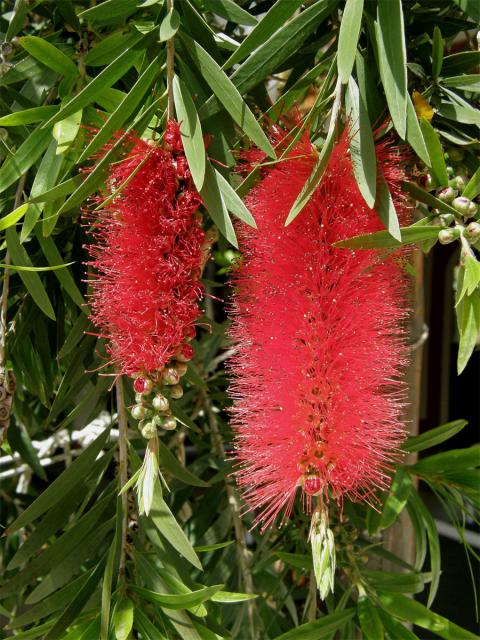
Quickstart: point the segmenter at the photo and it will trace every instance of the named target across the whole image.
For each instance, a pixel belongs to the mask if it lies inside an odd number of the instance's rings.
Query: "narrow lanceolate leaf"
[[[0,168],[0,194],[18,180],[35,163],[45,150],[52,139],[50,131],[36,128],[21,145],[14,154],[8,157]]]
[[[29,202],[33,203],[42,202],[52,202],[70,194],[78,188],[85,178],[84,175],[77,175],[47,190],[34,197],[30,198]]]
[[[436,635],[445,640],[478,640],[478,636],[474,633],[462,628],[449,620],[435,613],[416,600],[400,594],[380,594],[380,602],[382,607],[394,617],[404,621],[413,623],[418,626],[431,631]]]
[[[334,246],[341,248],[368,249],[379,248],[388,248],[397,247],[401,245],[414,243],[438,237],[438,233],[443,228],[439,226],[413,226],[405,227],[400,229],[402,241],[396,240],[388,231],[381,231],[366,235],[357,236],[334,243]]]
[[[18,270],[23,283],[34,301],[41,310],[51,319],[55,321],[55,313],[46,290],[38,274],[29,270]],[[20,243],[19,238],[15,230],[11,227],[6,230],[6,236],[7,246],[13,263],[19,267],[23,266],[33,269],[33,265],[25,249]]]
[[[258,23],[255,17],[251,15],[232,0],[204,0],[204,2],[206,9],[227,20],[241,25],[254,26]]]
[[[11,113],[0,118],[0,127],[19,126],[40,122],[53,115],[59,110],[59,106],[41,106],[39,107],[34,107]]]
[[[122,127],[129,117],[139,105],[147,92],[151,87],[160,71],[160,66],[156,58],[143,72],[127,94],[89,143],[76,163],[80,164],[91,156],[105,144],[111,137],[113,133]]]
[[[207,158],[205,168],[205,175],[203,187],[200,191],[200,195],[204,204],[212,219],[221,233],[233,246],[238,247],[238,243],[235,232],[222,196],[215,171]]]
[[[174,36],[177,32],[180,26],[180,17],[178,13],[175,9],[171,9],[164,18],[160,26],[159,33],[159,41],[164,42],[168,40]]]
[[[47,129],[56,123],[75,113],[84,107],[94,102],[97,97],[99,92],[113,86],[135,63],[141,54],[141,50],[131,48],[126,50],[97,76],[92,80],[77,94],[62,107],[59,112],[47,121],[42,127]]]
[[[129,637],[133,626],[134,612],[134,603],[128,598],[122,598],[117,604],[113,616],[113,623],[115,638],[117,640],[127,640]]]
[[[185,153],[194,183],[198,191],[202,189],[205,176],[205,148],[200,121],[193,100],[187,87],[179,77],[175,75],[173,83],[174,101]]]
[[[182,594],[162,594],[141,587],[133,586],[129,587],[145,600],[154,604],[159,604],[163,607],[171,609],[186,609],[202,603],[209,599],[222,589],[223,585],[216,585],[209,587],[205,587],[201,589]]]
[[[321,617],[314,621],[299,626],[277,637],[275,640],[321,640],[332,637],[336,631],[342,627],[354,617],[355,613],[355,609],[349,608],[342,611],[337,611]]]
[[[350,121],[350,130],[352,134],[350,145],[352,164],[356,180],[363,197],[369,207],[373,208],[376,198],[377,166],[374,141],[367,109],[360,94],[359,89],[354,79],[350,77],[347,81],[348,85],[346,96],[346,108]],[[395,227],[384,225],[393,233]]]
[[[297,51],[300,46],[317,27],[322,21],[326,19],[338,4],[338,0],[318,0],[296,16],[284,27],[275,32],[271,37],[254,51],[235,71],[231,76],[231,80],[242,95],[257,85],[270,74],[284,61]],[[199,114],[202,119],[210,117],[219,111],[222,103],[216,97],[212,97],[199,109]]]
[[[408,499],[412,486],[412,481],[410,477],[403,467],[399,467],[394,477],[389,494],[385,502],[379,525],[381,529],[386,529],[394,523],[404,508]]]
[[[168,447],[160,441],[159,444],[159,450],[158,455],[161,469],[167,471],[180,480],[185,483],[193,486],[204,487],[209,487],[210,485],[194,474],[181,464],[175,455],[173,455]]]
[[[437,186],[448,186],[448,176],[443,151],[438,134],[436,132],[428,120],[422,117],[420,120],[420,125],[423,135],[425,143],[427,147],[431,162],[430,167],[433,177],[436,182]]]
[[[460,297],[464,289],[465,269],[462,265],[459,271],[456,299],[456,313],[457,325],[460,337],[457,364],[457,371],[459,375],[465,368],[476,345],[477,340],[480,333],[480,295],[478,290],[474,290],[470,295],[464,295]]]
[[[400,242],[402,241],[401,231],[397,214],[392,197],[387,184],[385,180],[381,180],[377,187],[375,209],[387,230],[392,236],[394,238]]]
[[[461,196],[471,199],[471,200],[477,197],[480,193],[480,168],[479,166],[470,179],[465,188]]]
[[[63,75],[76,77],[79,73],[77,67],[71,59],[56,47],[45,39],[32,35],[19,38],[19,42],[24,49],[31,55],[38,60],[56,72]]]
[[[80,110],[57,122],[54,126],[52,132],[53,136],[57,142],[57,155],[59,155],[66,152],[74,141],[78,133],[82,118],[82,111]]]
[[[414,183],[408,182],[404,182],[402,185],[402,189],[411,195],[417,200],[443,213],[448,213],[456,215],[456,210],[449,204],[437,198],[432,194],[426,191]]]
[[[218,185],[226,206],[226,208],[239,218],[254,228],[258,227],[252,215],[243,202],[237,193],[226,179],[216,170],[215,171]]]
[[[437,79],[441,72],[443,61],[443,52],[445,43],[442,37],[441,32],[438,26],[435,26],[433,34],[432,55],[432,74],[433,78]]]
[[[455,435],[463,429],[468,423],[464,420],[456,420],[432,429],[420,435],[408,438],[402,446],[402,449],[411,452],[415,452],[422,451],[437,445],[447,440]]]
[[[23,204],[18,207],[13,211],[0,219],[0,232],[16,224],[25,214],[28,209],[29,205],[27,204]]]
[[[84,474],[90,470],[98,455],[105,444],[109,434],[109,429],[105,429],[89,446],[70,466],[43,491],[39,496],[8,528],[6,533],[10,535],[39,517],[60,500],[62,499],[63,495],[84,479]]]
[[[201,74],[222,105],[237,124],[253,142],[269,156],[275,159],[275,153],[267,137],[231,80],[208,53],[197,43],[186,36],[182,35],[188,47],[189,53],[195,61]]]
[[[407,140],[421,160],[428,166],[431,166],[431,161],[430,157],[417,116],[415,109],[410,96],[407,96],[407,127],[406,132]]]
[[[339,76],[343,84],[348,84],[351,75],[355,59],[362,18],[364,1],[362,0],[347,0],[342,17],[340,28],[338,45],[337,62]]]
[[[277,0],[256,26],[250,32],[240,45],[223,66],[224,69],[228,69],[246,57],[253,51],[267,41],[269,37],[284,25],[285,21],[293,15],[303,2],[303,0],[289,0],[289,3],[282,0]]]
[[[374,604],[365,596],[359,598],[357,606],[357,611],[363,640],[383,640],[384,636],[384,631],[382,622]]]
[[[402,140],[406,137],[407,99],[407,77],[405,35],[402,5],[401,0],[378,0],[377,19],[375,25],[376,39],[378,50],[378,60],[380,73],[389,109],[395,127]]]

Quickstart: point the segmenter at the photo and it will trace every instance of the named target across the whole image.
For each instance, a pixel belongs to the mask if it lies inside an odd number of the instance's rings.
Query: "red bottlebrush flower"
[[[313,495],[322,495],[324,499],[368,499],[374,490],[388,486],[388,465],[404,436],[401,419],[405,388],[399,377],[408,357],[403,325],[406,318],[406,284],[398,254],[385,255],[376,251],[333,248],[336,241],[383,228],[376,213],[367,207],[357,187],[349,154],[349,138],[346,132],[334,149],[324,178],[305,209],[287,228],[283,226],[293,202],[313,169],[317,156],[307,136],[292,149],[286,159],[265,172],[259,185],[251,192],[246,202],[257,222],[258,231],[242,225],[239,236],[243,259],[234,277],[235,296],[231,334],[237,350],[232,362],[233,423],[236,434],[237,478],[250,509],[259,509],[254,523],[267,527],[283,510],[283,519],[289,516],[298,487],[302,490],[304,506],[310,512]],[[388,185],[402,220],[408,219],[408,207],[400,192],[400,182],[404,177],[401,154],[389,142],[377,146],[378,167]]]
[[[107,350],[116,369],[123,374],[152,373],[162,370],[183,343],[195,333],[193,324],[199,315],[198,301],[203,292],[199,280],[204,234],[201,228],[201,217],[196,213],[201,201],[191,182],[182,146],[178,124],[169,120],[164,139],[164,147],[153,145],[132,135],[125,136],[122,160],[111,165],[104,193],[94,198],[94,204],[99,204],[121,187],[118,194],[108,200],[100,210],[87,214],[92,225],[90,232],[94,242],[88,247],[96,274],[91,280],[92,290],[91,301],[93,322],[108,341]],[[140,380],[134,388],[143,392]]]

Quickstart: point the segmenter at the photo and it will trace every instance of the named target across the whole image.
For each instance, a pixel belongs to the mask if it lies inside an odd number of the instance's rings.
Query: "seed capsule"
[[[153,399],[152,404],[153,408],[157,411],[164,412],[168,410],[169,408],[169,403],[167,398],[161,394],[157,394]]]
[[[183,389],[181,385],[177,384],[178,385],[173,385],[170,390],[171,397],[174,399],[180,399],[183,395]]]

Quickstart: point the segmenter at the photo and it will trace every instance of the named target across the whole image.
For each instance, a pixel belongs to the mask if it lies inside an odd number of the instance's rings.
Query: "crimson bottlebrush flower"
[[[398,254],[335,248],[332,243],[351,236],[383,229],[376,212],[366,206],[355,181],[349,151],[349,137],[346,131],[335,147],[322,182],[303,211],[288,227],[284,226],[289,210],[313,169],[317,155],[306,134],[289,153],[287,158],[264,172],[262,180],[246,199],[259,229],[242,226],[238,232],[243,258],[233,278],[235,293],[231,334],[237,351],[232,360],[233,425],[236,433],[237,478],[249,507],[258,511],[254,524],[270,525],[281,512],[288,518],[299,487],[306,510],[311,511],[313,494],[322,496],[321,500],[366,499],[388,484],[388,465],[404,436],[401,417],[405,392],[400,376],[408,357],[403,327],[406,316],[406,284]],[[409,208],[400,193],[400,182],[404,177],[401,152],[387,142],[376,147],[379,175],[387,181],[401,219],[405,222]]]
[[[88,264],[96,270],[90,281],[92,288],[91,300],[92,320],[106,341],[111,363],[118,372],[130,375],[159,372],[183,348],[191,348],[183,343],[196,334],[194,324],[199,315],[198,301],[203,292],[199,280],[203,258],[202,244],[204,239],[198,208],[202,201],[194,188],[183,151],[178,124],[169,120],[162,146],[157,146],[132,135],[123,135],[120,161],[111,164],[104,191],[91,201],[101,209],[87,213],[93,243],[88,248],[91,258]],[[136,382],[135,390],[142,392],[138,386],[144,383],[145,377]]]

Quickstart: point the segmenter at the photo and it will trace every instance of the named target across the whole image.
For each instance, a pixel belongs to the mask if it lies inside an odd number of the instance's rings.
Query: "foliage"
[[[285,110],[300,104],[300,120],[293,134],[308,126],[321,151],[316,167],[289,215],[296,217],[321,180],[339,127],[348,115],[359,125],[351,146],[359,187],[367,203],[380,203],[386,232],[349,241],[355,246],[389,247],[419,241],[427,251],[438,238],[461,246],[456,306],[460,338],[459,371],[463,370],[475,346],[480,327],[479,263],[473,247],[478,237],[474,209],[464,210],[479,196],[478,136],[479,112],[471,105],[480,85],[479,54],[472,33],[480,17],[476,1],[391,0],[288,0],[181,0],[106,0],[98,4],[79,0],[15,0],[2,9],[0,75],[0,200],[3,243],[5,338],[1,364],[14,371],[17,384],[9,431],[2,451],[27,465],[30,482],[2,479],[2,514],[0,614],[8,620],[7,633],[17,638],[156,639],[267,638],[353,638],[358,628],[365,639],[417,637],[400,623],[411,622],[450,640],[475,636],[431,611],[441,572],[438,531],[416,488],[418,479],[439,495],[459,532],[478,507],[478,448],[458,450],[396,465],[391,492],[380,496],[378,509],[346,502],[342,521],[337,510],[330,514],[338,547],[335,592],[323,603],[318,602],[307,541],[309,523],[297,508],[291,523],[262,535],[248,530],[252,515],[243,515],[230,474],[227,381],[224,363],[228,355],[222,298],[226,297],[225,275],[237,258],[235,230],[229,214],[255,224],[240,198],[256,180],[255,171],[241,183],[233,170],[237,150],[254,142],[272,157],[273,150],[258,121],[261,113],[274,123]],[[92,172],[81,171],[118,128],[154,139],[162,134],[168,104],[166,50],[172,38],[176,48],[173,102],[184,132],[186,154],[206,209],[206,227],[215,224],[221,234],[204,277],[209,297],[194,360],[189,366],[184,397],[176,403],[175,414],[183,426],[160,443],[160,467],[170,490],[156,485],[150,517],[138,517],[131,494],[118,495],[117,411],[110,387],[112,378],[102,375],[104,347],[90,332],[84,270],[86,233],[80,222],[80,206],[102,184],[108,164],[116,159],[114,146]],[[422,218],[408,229],[400,229],[387,189],[377,193],[372,140],[389,115],[398,136],[410,144],[417,183],[404,186],[418,202]],[[65,446],[67,469],[56,464],[46,472],[32,443],[84,427],[106,410],[112,427],[104,430],[84,449]],[[413,525],[417,549],[413,567],[383,548],[381,534],[407,512]],[[441,442],[466,425],[459,421],[406,441],[405,451],[418,452]],[[129,424],[128,464],[133,476],[145,445],[133,420]],[[429,589],[428,608],[405,596]],[[461,204],[443,195],[448,186],[469,202]],[[374,569],[382,559],[392,564],[391,572]],[[133,392],[124,385],[127,406],[133,403]],[[211,141],[205,155],[203,136]]]

